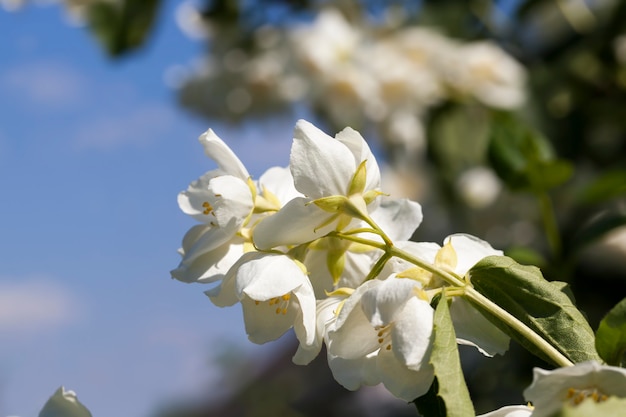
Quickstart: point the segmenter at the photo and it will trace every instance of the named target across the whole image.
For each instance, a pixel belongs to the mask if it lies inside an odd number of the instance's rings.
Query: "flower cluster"
[[[474,236],[458,234],[447,237],[443,245],[409,240],[423,219],[419,203],[383,194],[378,163],[366,142],[357,131],[347,127],[333,138],[306,121],[296,123],[289,168],[271,168],[256,181],[252,180],[243,164],[211,129],[200,137],[205,153],[219,165],[191,183],[177,198],[181,209],[201,223],[188,230],[182,242],[180,265],[172,271],[172,277],[185,282],[219,283],[205,293],[219,307],[241,304],[248,338],[255,343],[264,343],[276,339],[292,327],[300,344],[293,361],[305,365],[318,355],[323,344],[327,347],[328,362],[336,380],[348,389],[382,383],[395,396],[410,401],[426,393],[433,381],[434,371],[429,360],[433,342],[433,298],[443,291],[452,298],[450,313],[459,343],[471,345],[487,356],[505,352],[510,339],[461,297],[469,269],[483,257],[503,254]],[[438,271],[451,278],[456,285],[446,281]]]
[[[488,107],[499,109],[516,109],[525,102],[525,68],[495,43],[488,41],[467,42],[450,38],[432,28],[409,26],[403,27],[393,20],[374,23],[370,20],[354,17],[349,21],[337,8],[327,7],[319,12],[313,21],[290,26],[284,29],[268,26],[259,27],[251,41],[254,47],[244,49],[231,38],[227,29],[221,37],[219,24],[210,25],[207,31],[211,33],[212,57],[199,67],[187,70],[178,68],[175,86],[180,87],[181,102],[193,109],[215,117],[236,119],[244,115],[275,112],[296,102],[303,102],[323,115],[337,126],[363,126],[370,124],[377,128],[381,137],[394,146],[403,146],[410,151],[419,151],[425,143],[423,119],[433,107],[446,101],[463,102],[474,100]],[[183,28],[197,27],[200,17],[185,6],[187,18],[180,21]]]

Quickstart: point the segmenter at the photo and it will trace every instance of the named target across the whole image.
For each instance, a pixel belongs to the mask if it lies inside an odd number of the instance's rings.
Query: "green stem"
[[[573,366],[572,362],[553,346],[528,326],[504,309],[480,293],[472,287],[468,286],[465,289],[465,297],[470,300],[475,304],[479,305],[484,309],[488,311],[517,332],[527,340],[531,342],[557,364],[562,367]]]
[[[558,258],[561,254],[561,242],[559,230],[550,196],[546,192],[536,193],[539,204],[546,235],[554,257]]]
[[[553,346],[528,326],[504,309],[477,291],[466,281],[452,272],[443,270],[404,251],[394,246],[389,247],[384,244],[355,236],[343,235],[339,233],[337,237],[378,248],[386,252],[387,256],[394,256],[420,267],[440,277],[450,285],[463,288],[465,297],[475,304],[481,307],[492,314],[538,348],[557,364],[564,367],[573,365],[573,363]]]

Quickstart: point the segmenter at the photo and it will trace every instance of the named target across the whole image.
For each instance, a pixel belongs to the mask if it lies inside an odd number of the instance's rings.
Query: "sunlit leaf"
[[[595,349],[595,340],[593,332],[583,314],[576,308],[562,283],[554,283],[546,281],[538,268],[531,266],[524,266],[517,263],[511,258],[502,256],[489,256],[476,264],[469,273],[475,289],[517,318],[548,342],[574,363],[599,359]],[[506,324],[477,305],[475,306],[496,325],[534,354],[547,361],[552,362],[549,358],[531,343]]]
[[[434,334],[433,349],[430,361],[434,368],[437,379],[436,394],[442,400],[445,408],[445,413],[441,414],[441,402],[437,401],[427,394],[420,408],[420,401],[415,401],[421,413],[427,416],[474,417],[475,415],[472,402],[465,382],[459,356],[455,333],[449,311],[448,303],[444,294],[439,300],[434,315]]]

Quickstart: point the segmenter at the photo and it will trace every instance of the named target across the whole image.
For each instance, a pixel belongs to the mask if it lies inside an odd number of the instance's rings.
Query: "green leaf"
[[[612,397],[605,401],[597,403],[588,399],[576,406],[566,406],[551,417],[623,417],[626,409],[626,399],[624,398]]]
[[[441,168],[441,174],[452,180],[456,178],[459,173],[469,167],[484,163],[487,147],[489,127],[487,110],[480,106],[462,105],[445,106],[435,113],[430,124],[428,135],[429,141],[428,148]]]
[[[91,31],[110,55],[116,57],[121,55],[144,44],[154,24],[160,4],[160,0],[125,0],[120,3],[112,3],[104,1],[96,1],[88,6],[87,21]]]
[[[626,170],[613,170],[615,171],[606,172],[584,188],[578,193],[578,199],[581,204],[595,204],[602,203],[620,196],[626,195]]]
[[[609,365],[620,366],[624,366],[624,355],[626,352],[626,298],[624,298],[603,318],[596,333],[596,349],[601,358]]]
[[[513,190],[543,192],[562,184],[570,178],[573,172],[572,164],[564,160],[556,159],[550,142],[544,137],[508,113],[496,113],[493,118],[491,126],[488,154],[491,165],[500,178]]]
[[[475,415],[472,402],[465,382],[459,356],[455,333],[449,311],[448,303],[444,293],[438,303],[434,315],[434,339],[430,362],[434,368],[437,379],[437,395],[445,405],[445,417],[474,417]],[[429,412],[423,412],[427,416],[439,416],[440,403],[434,402],[436,409]],[[432,398],[427,398],[432,404]]]
[[[469,272],[472,284],[476,290],[511,314],[539,335],[574,363],[599,359],[595,349],[595,340],[593,332],[583,314],[576,308],[566,287],[561,283],[555,283],[546,281],[538,268],[531,266],[523,266],[506,256],[489,256],[477,263]],[[505,323],[492,315],[486,310],[475,304],[478,309],[499,328],[516,340],[532,353],[547,361],[552,362],[546,355]]]

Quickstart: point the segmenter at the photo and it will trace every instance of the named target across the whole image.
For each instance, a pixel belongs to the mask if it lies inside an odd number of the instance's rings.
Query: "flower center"
[[[277,315],[279,314],[286,315],[290,302],[291,294],[286,294],[279,297],[275,297],[268,300],[267,302],[270,307],[274,308]],[[262,303],[259,301],[255,301],[256,306]]]
[[[202,203],[202,207],[204,208],[203,213],[204,215],[208,215],[210,214],[214,216],[215,216],[213,207],[211,205],[208,201],[206,201]]]
[[[381,348],[383,348],[387,350],[391,350],[392,346],[391,339],[391,324],[381,326],[375,326],[374,328],[377,332],[378,342]]]
[[[598,391],[596,388],[582,389],[569,388],[566,395],[566,399],[571,405],[576,406],[578,405],[586,399],[589,398],[593,399],[593,401],[597,403],[605,401],[608,399],[608,396]]]

